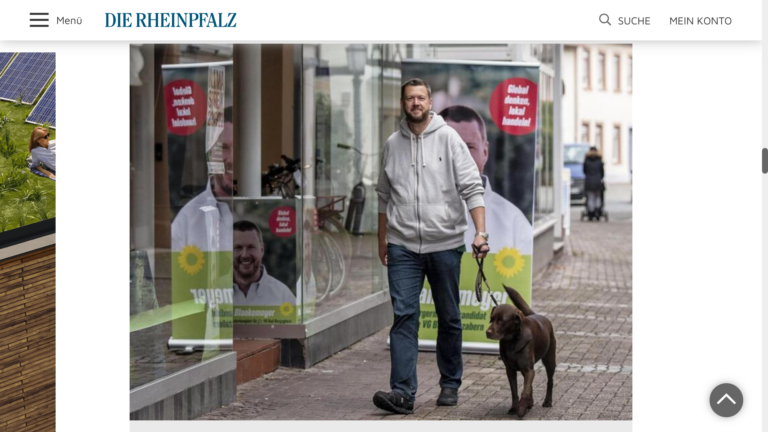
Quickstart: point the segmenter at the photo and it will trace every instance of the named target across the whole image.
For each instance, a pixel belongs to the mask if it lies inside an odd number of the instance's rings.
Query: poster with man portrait
[[[458,132],[478,167],[485,189],[486,230],[489,234],[490,252],[485,259],[484,270],[494,298],[500,303],[511,303],[502,284],[515,288],[530,303],[531,296],[536,137],[539,129],[537,121],[539,70],[537,65],[516,63],[441,61],[407,61],[403,63],[402,80],[421,78],[431,86],[433,111],[443,117],[447,124]],[[466,252],[462,260],[460,284],[460,306],[462,317],[464,350],[480,352],[497,349],[498,344],[487,339],[485,333],[494,304],[484,285],[480,301],[475,296],[475,280],[478,268],[470,250],[476,230],[467,210],[468,229],[465,235]],[[437,336],[437,318],[430,288],[427,282],[421,294],[420,344],[423,348],[433,346]]]
[[[297,200],[267,197],[258,199],[244,198],[235,198],[234,203],[233,248],[233,277],[234,325],[270,324],[294,324],[301,321],[302,308],[301,301],[302,294],[300,272],[300,267],[297,258],[301,238],[300,225],[297,221],[301,214],[297,209]]]
[[[163,65],[163,97],[166,121],[169,204],[172,213],[171,228],[171,278],[174,321],[169,346],[173,349],[202,349],[214,351],[221,347],[232,347],[232,219],[231,202],[233,194],[232,165],[233,161],[232,62]]]

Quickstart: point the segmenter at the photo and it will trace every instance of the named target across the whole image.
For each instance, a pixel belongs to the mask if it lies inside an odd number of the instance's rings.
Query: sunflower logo
[[[284,316],[288,316],[292,314],[294,310],[294,306],[290,303],[288,302],[284,302],[280,307],[280,313]]]
[[[178,258],[179,267],[191,276],[199,272],[202,268],[205,262],[204,255],[196,245],[187,245],[182,250]]]
[[[494,264],[497,272],[504,277],[511,278],[523,270],[526,261],[516,248],[509,248],[505,247],[495,256]]]

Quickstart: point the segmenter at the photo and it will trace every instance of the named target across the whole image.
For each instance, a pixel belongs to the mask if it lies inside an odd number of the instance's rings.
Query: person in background
[[[605,189],[603,181],[604,175],[604,165],[602,157],[597,148],[592,146],[586,156],[583,165],[583,169],[585,177],[585,189],[587,197],[587,208],[589,220],[599,219],[602,215],[602,195]]]
[[[55,181],[56,161],[56,148],[55,141],[49,141],[49,130],[43,127],[35,127],[32,132],[28,149],[30,154],[31,162],[30,168],[36,169]]]

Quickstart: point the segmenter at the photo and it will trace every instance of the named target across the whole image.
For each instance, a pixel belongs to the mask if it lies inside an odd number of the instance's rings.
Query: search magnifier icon
[[[600,23],[604,24],[608,24],[610,26],[611,24],[609,20],[610,19],[608,14],[604,13],[600,15],[599,18]]]

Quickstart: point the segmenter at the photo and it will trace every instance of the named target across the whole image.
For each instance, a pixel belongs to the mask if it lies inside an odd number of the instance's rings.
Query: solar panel
[[[0,52],[0,74],[3,70],[8,64],[13,56],[14,53],[10,53]]]
[[[55,70],[55,53],[19,53],[13,60],[4,74],[0,78],[0,99],[14,101],[21,97],[24,104],[32,104],[53,74]]]
[[[47,122],[51,128],[55,129],[56,123],[56,81],[55,78],[26,120],[26,122],[41,125]]]

